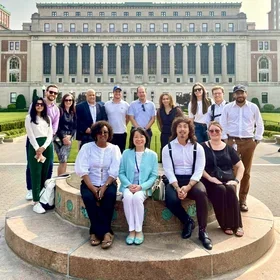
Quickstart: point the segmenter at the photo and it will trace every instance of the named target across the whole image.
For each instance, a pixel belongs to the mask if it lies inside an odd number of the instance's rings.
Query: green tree
[[[24,95],[21,94],[17,96],[16,103],[16,109],[22,109],[26,108],[26,100],[24,96]]]
[[[38,99],[37,90],[38,89],[34,89],[33,91],[32,102],[33,103]]]
[[[255,98],[252,98],[251,102],[257,105],[260,110],[261,108],[258,98],[254,97]]]

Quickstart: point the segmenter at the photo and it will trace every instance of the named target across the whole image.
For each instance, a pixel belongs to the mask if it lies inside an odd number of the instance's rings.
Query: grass
[[[0,123],[9,122],[17,120],[21,120],[25,119],[25,117],[27,114],[27,112],[1,112],[0,115]]]

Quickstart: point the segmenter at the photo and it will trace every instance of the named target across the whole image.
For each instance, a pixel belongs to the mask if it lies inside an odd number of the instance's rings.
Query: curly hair
[[[36,120],[37,114],[36,105],[38,100],[42,101],[43,106],[43,110],[41,111],[40,116],[41,117],[47,122],[48,126],[50,126],[50,120],[47,113],[47,106],[43,98],[42,97],[38,97],[34,102],[33,101],[30,111],[29,115],[30,113],[31,122],[38,124]]]
[[[95,123],[91,126],[91,135],[92,137],[95,142],[97,141],[97,135],[101,132],[102,128],[106,126],[108,129],[109,134],[108,135],[108,140],[106,141],[110,142],[112,140],[113,136],[113,130],[110,124],[106,121],[99,121]]]
[[[133,141],[134,135],[136,132],[140,133],[140,134],[145,136],[146,140],[145,147],[146,148],[149,146],[150,140],[149,136],[147,132],[144,128],[140,127],[139,127],[132,129],[132,130],[130,134],[129,145],[129,149],[134,149],[135,147],[135,145]]]
[[[175,140],[173,139],[177,138],[177,131],[176,131],[179,124],[183,122],[184,123],[188,125],[189,131],[188,138],[186,139],[186,143],[189,139],[191,143],[194,144],[196,143],[197,139],[195,135],[195,131],[193,123],[189,118],[183,117],[177,117],[179,118],[175,118],[172,124],[171,129],[171,134],[170,141]]]
[[[195,94],[194,89],[196,86],[200,86],[201,87],[203,92],[202,101],[202,110],[203,114],[207,113],[208,107],[211,105],[210,102],[207,97],[207,93],[205,87],[200,83],[198,82],[194,84],[192,88],[191,99],[191,111],[194,116],[197,112],[198,106],[197,96]]]

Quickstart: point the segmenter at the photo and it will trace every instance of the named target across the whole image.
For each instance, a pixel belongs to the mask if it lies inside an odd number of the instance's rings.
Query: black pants
[[[82,180],[81,188],[80,191],[81,191],[81,195],[91,223],[90,230],[90,234],[95,234],[99,239],[103,239],[104,235],[109,232],[113,233],[112,232],[111,227],[112,216],[113,218],[114,207],[116,200],[116,195],[117,189],[114,184],[109,185],[101,201],[97,201],[97,200],[92,192]],[[99,202],[99,206],[98,207],[97,202]]]
[[[187,198],[195,200],[196,204],[197,217],[199,228],[204,230],[207,226],[208,210],[208,199],[206,190],[204,185],[200,182],[196,183],[187,194]],[[181,201],[178,197],[177,192],[170,183],[166,187],[165,200],[167,208],[184,224],[189,220],[189,216],[185,210],[182,206]],[[191,176],[183,175],[175,175],[178,181],[179,187],[181,187],[188,184]]]
[[[122,134],[113,134],[113,138],[111,142],[112,144],[117,145],[120,149],[120,150],[122,154],[125,149],[127,134],[126,132]]]

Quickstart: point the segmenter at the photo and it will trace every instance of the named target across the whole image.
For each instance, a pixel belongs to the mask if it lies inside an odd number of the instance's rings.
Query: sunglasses
[[[143,111],[145,112],[146,110],[144,106],[144,104],[141,105]]]
[[[50,91],[47,92],[52,95],[57,95],[58,93],[59,92],[55,92],[50,90]]]
[[[96,134],[101,135],[106,135],[110,133],[107,131],[101,131]]]
[[[210,129],[209,131],[208,129],[209,133],[214,133],[214,132],[218,134],[219,133],[222,131],[218,129]]]
[[[65,99],[64,102],[72,102],[74,100],[70,99]]]
[[[194,92],[201,91],[202,91],[202,88],[196,88],[195,87]]]
[[[44,104],[42,103],[36,103],[36,107],[44,107]]]

